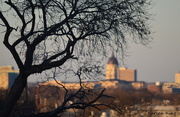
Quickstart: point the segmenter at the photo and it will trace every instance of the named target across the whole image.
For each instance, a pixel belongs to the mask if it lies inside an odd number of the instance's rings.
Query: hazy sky
[[[180,72],[180,0],[154,0],[154,5],[152,9],[152,13],[155,14],[154,19],[151,23],[152,31],[154,32],[153,36],[153,40],[149,45],[150,48],[145,47],[141,45],[136,45],[134,44],[130,45],[129,53],[130,55],[125,62],[129,68],[134,68],[138,70],[138,80],[143,81],[165,81],[174,82],[174,79],[175,73]]]
[[[137,69],[138,73],[138,81],[148,81],[146,82],[163,81],[174,82],[174,77],[175,73],[180,72],[180,0],[154,0],[153,3],[154,5],[152,9],[151,8],[151,13],[155,14],[153,17],[153,21],[151,21],[151,28],[154,33],[152,36],[153,36],[153,41],[148,45],[150,48],[143,46],[139,44],[130,44],[130,47],[128,51],[128,55],[130,55],[130,56],[126,58],[125,63],[128,68],[133,69]],[[16,66],[13,59],[7,50],[2,43],[2,37],[0,33],[0,66],[9,65]],[[1,28],[0,32],[2,32]]]

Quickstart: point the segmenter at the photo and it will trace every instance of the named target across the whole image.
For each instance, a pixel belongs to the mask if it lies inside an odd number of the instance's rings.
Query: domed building
[[[135,69],[127,69],[124,67],[119,67],[118,61],[114,55],[113,52],[107,63],[106,68],[106,80],[118,80],[132,82],[136,82],[137,80],[137,74]]]
[[[118,66],[118,62],[116,58],[115,59],[113,52],[112,55],[109,59],[107,63],[108,64],[113,64]]]
[[[106,67],[106,79],[97,81],[84,82],[83,81],[81,85],[78,83],[64,83],[62,82],[67,89],[78,89],[82,86],[87,88],[87,86],[91,88],[97,88],[101,87],[106,88],[116,88],[118,87],[124,89],[128,89],[130,87],[134,87],[132,88],[138,89],[143,88],[145,85],[145,83],[140,81],[141,82],[137,82],[137,74],[135,69],[128,69],[124,67],[118,67],[120,66],[117,59],[116,58],[113,53],[112,53],[111,57],[108,60]],[[55,83],[57,82],[47,82],[39,85],[43,85],[62,86]],[[54,85],[55,84],[57,85]]]
[[[112,55],[109,59],[106,66],[106,80],[113,79],[118,79],[119,77],[119,66],[118,62],[113,53],[112,54]]]

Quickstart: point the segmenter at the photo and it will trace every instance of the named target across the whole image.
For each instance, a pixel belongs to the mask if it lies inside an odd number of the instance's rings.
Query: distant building
[[[131,87],[135,88],[136,89],[140,89],[145,87],[145,83],[143,82],[137,82],[137,71],[134,69],[129,69],[122,67],[119,68],[119,65],[117,60],[114,55],[113,53],[112,55],[109,59],[106,66],[106,78],[104,80],[91,82],[82,82],[81,86],[79,85],[81,84],[77,83],[65,83],[57,81],[61,84],[57,84],[57,82],[53,81],[48,81],[44,83],[39,84],[42,85],[48,85],[62,87],[62,85],[66,87],[68,89],[79,89],[82,85],[84,87],[96,88],[100,87],[107,88],[116,88],[121,87],[125,89]]]
[[[47,81],[44,83],[39,83],[39,85],[40,85],[44,86],[42,85],[47,86],[54,86],[58,87],[63,88],[64,85],[67,89],[73,89],[77,90],[81,88],[82,85],[83,88],[87,88],[85,87],[90,88],[94,88],[96,83],[92,82],[83,82],[80,86],[80,83],[65,83],[61,81],[57,81],[51,80],[53,81]]]
[[[119,69],[118,71],[119,68],[117,59],[113,56],[115,55],[113,53],[112,55],[109,59],[106,66],[106,80],[113,79],[119,79]]]
[[[180,83],[180,73],[176,73],[175,76],[175,83]]]
[[[124,67],[120,67],[119,69],[119,65],[117,60],[114,56],[114,54],[112,54],[112,55],[109,59],[106,66],[106,80],[113,79],[117,79],[125,81],[134,82],[138,81],[137,80],[137,70],[133,69],[128,69]]]
[[[145,82],[144,81],[141,81],[137,82],[132,82],[131,84],[134,89],[140,89],[145,88]]]
[[[180,93],[180,73],[176,73],[175,76],[175,82],[173,83],[164,83],[162,87],[163,94],[164,93]]]
[[[161,90],[162,90],[160,85],[157,85],[157,83],[155,84],[150,84],[147,86],[147,90],[153,93],[159,94],[160,92],[161,94]]]
[[[102,81],[97,82],[101,84],[100,86],[106,88],[117,88],[119,86],[117,85],[121,85],[120,84],[119,80],[106,80]]]
[[[162,87],[163,93],[180,93],[180,83],[164,83]]]
[[[119,79],[121,80],[135,82],[137,81],[137,73],[135,72],[138,72],[134,69],[127,69],[124,67],[120,67],[119,70]]]
[[[15,69],[11,66],[3,66],[1,67],[0,68],[0,89],[3,90],[7,90],[11,88],[13,84],[19,73],[19,71],[17,70],[13,70]]]
[[[172,87],[175,86],[175,83],[164,83],[162,87],[163,94],[164,93],[172,93]]]

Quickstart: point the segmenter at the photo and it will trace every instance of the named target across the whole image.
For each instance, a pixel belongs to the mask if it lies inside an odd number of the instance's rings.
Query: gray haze
[[[155,4],[152,9],[152,13],[155,14],[154,19],[151,24],[152,30],[154,32],[153,37],[153,41],[148,45],[150,48],[142,46],[143,45],[136,45],[134,44],[130,45],[129,53],[128,54],[130,55],[125,62],[129,68],[134,68],[138,70],[138,80],[143,81],[150,81],[148,82],[157,81],[163,81],[174,82],[174,77],[175,73],[180,72],[180,13],[179,15],[180,9],[180,0],[154,0],[154,4]]]

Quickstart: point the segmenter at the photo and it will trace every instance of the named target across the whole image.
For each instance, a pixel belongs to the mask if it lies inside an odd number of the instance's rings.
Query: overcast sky
[[[150,48],[142,46],[143,45],[136,45],[134,44],[130,45],[129,53],[130,55],[125,62],[129,68],[133,68],[137,69],[138,73],[138,80],[141,81],[149,81],[147,82],[156,81],[163,81],[174,82],[175,77],[175,73],[176,73],[180,72],[180,0],[154,0],[154,5],[151,11],[154,15],[155,13],[154,19],[151,23],[151,27],[153,32],[154,32],[153,36],[153,40],[149,45]]]
[[[128,51],[128,56],[125,61],[126,66],[130,69],[137,69],[138,73],[138,81],[154,82],[157,81],[174,82],[174,79],[175,73],[180,72],[180,0],[154,0],[153,3],[154,5],[151,11],[151,13],[156,14],[152,17],[155,18],[151,22],[151,28],[154,33],[152,36],[153,36],[153,41],[148,45],[150,48],[137,44],[130,44],[130,47]],[[15,64],[13,59],[7,50],[2,43],[2,36],[0,33],[0,66],[10,65],[15,66],[16,70],[17,69],[16,64]],[[2,32],[1,28],[0,32]]]

